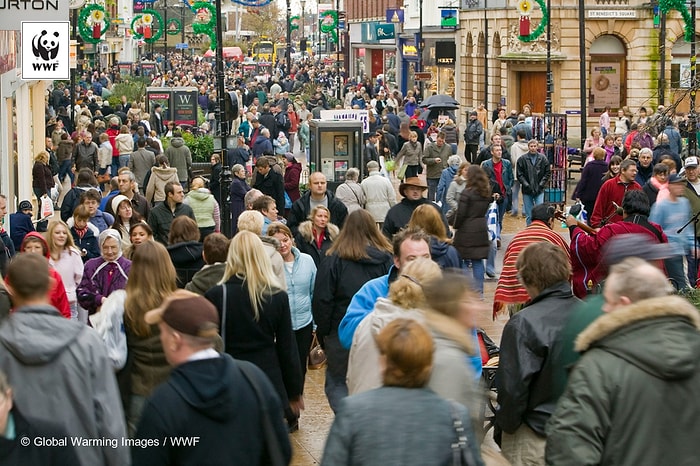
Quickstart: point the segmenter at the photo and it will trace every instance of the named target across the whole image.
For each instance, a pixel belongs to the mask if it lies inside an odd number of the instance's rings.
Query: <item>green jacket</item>
[[[192,208],[197,224],[199,228],[213,227],[216,223],[214,217],[216,202],[213,196],[208,189],[202,188],[198,190],[190,191],[186,197],[185,202],[187,204]]]
[[[450,145],[445,143],[442,147],[438,147],[436,143],[429,143],[425,151],[422,161],[426,166],[426,178],[433,179],[440,179],[442,172],[447,166],[447,160],[452,154],[452,149]],[[441,159],[439,163],[434,160],[437,158]]]
[[[580,334],[576,341],[576,349],[584,353],[570,376],[568,386],[547,426],[546,464],[551,465],[604,465],[627,466],[650,465],[700,465],[700,449],[696,443],[700,435],[700,399],[697,394],[700,381],[700,313],[680,296],[664,296],[640,301],[600,317]]]
[[[560,333],[555,344],[552,349],[553,383],[552,389],[558,398],[565,390],[567,383],[569,372],[580,358],[580,353],[576,351],[574,347],[575,341],[579,334],[583,331],[595,320],[603,314],[602,307],[605,301],[602,294],[595,294],[589,296],[574,309],[565,326]]]

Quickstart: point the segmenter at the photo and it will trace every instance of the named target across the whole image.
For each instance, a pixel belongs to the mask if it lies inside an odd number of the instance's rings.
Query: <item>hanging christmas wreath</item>
[[[140,14],[135,16],[132,21],[131,26],[132,33],[134,38],[139,40],[142,39],[147,43],[154,43],[162,37],[164,26],[164,21],[162,17],[157,11],[149,9],[145,9]]]
[[[289,22],[290,32],[299,29],[299,25],[300,17],[296,15],[291,17],[290,18]]]
[[[680,12],[685,24],[684,31],[684,38],[686,42],[692,42],[694,39],[695,32],[691,14],[689,12],[683,0],[659,0],[659,7],[661,12],[666,13],[674,9]]]
[[[168,35],[175,35],[179,34],[182,30],[182,23],[179,19],[175,18],[168,19],[168,23],[166,27],[166,31]]]
[[[215,32],[216,20],[216,9],[214,5],[201,1],[194,4],[193,8],[195,12],[195,18],[192,24],[193,30],[195,34],[204,34],[210,37],[210,49],[215,51],[217,45]]]
[[[96,4],[92,4],[83,8],[80,13],[78,20],[79,33],[84,42],[91,43],[99,43],[111,24],[109,16],[101,5]]]
[[[327,10],[320,14],[321,22],[320,28],[321,32],[325,33],[330,34],[333,42],[337,43],[338,41],[337,29],[339,24],[338,17],[338,10]]]
[[[523,42],[531,42],[536,40],[544,32],[548,22],[548,11],[544,0],[533,0],[539,5],[542,12],[542,19],[536,29],[531,33],[527,35],[519,35],[519,40]],[[528,0],[522,0],[519,2],[518,9],[524,16],[532,10],[532,3]]]

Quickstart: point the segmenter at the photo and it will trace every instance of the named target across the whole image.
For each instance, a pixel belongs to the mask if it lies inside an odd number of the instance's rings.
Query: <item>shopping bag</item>
[[[496,200],[490,204],[486,215],[487,219],[487,223],[489,234],[489,240],[492,241],[496,240],[500,235],[499,223],[498,221],[499,217],[498,206]]]
[[[51,199],[47,195],[43,195],[40,199],[41,200],[40,213],[41,213],[40,218],[44,219],[52,217],[54,213],[53,203]]]

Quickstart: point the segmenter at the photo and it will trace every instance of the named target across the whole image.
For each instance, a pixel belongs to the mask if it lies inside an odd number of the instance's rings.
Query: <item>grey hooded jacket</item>
[[[94,330],[81,323],[63,318],[54,307],[46,306],[20,307],[5,320],[0,328],[0,367],[6,374],[14,389],[14,401],[21,411],[29,416],[61,423],[63,430],[69,433],[67,443],[77,439],[94,443],[89,446],[80,445],[76,450],[81,466],[130,464],[129,449],[121,445],[126,433],[122,407],[114,373],[103,342]]]

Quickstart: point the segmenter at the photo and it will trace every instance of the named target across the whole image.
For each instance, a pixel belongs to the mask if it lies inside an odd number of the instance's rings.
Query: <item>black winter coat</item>
[[[254,374],[269,410],[269,417],[286,462],[291,461],[291,448],[280,401],[267,377],[253,365],[244,361],[234,361],[228,354],[221,357],[187,362],[176,367],[167,381],[155,389],[145,406],[136,434],[136,439],[148,440],[159,439],[160,445],[147,448],[136,447],[132,451],[133,466],[164,464],[195,465],[211,463],[213,459],[222,464],[261,465],[271,464],[265,453],[265,443],[262,428],[260,406],[255,392],[242,373],[240,367],[246,365],[249,372]],[[161,444],[166,438],[199,439],[196,444],[176,446],[169,442]]]
[[[387,274],[392,264],[392,257],[390,253],[370,247],[367,251],[370,257],[356,261],[342,259],[335,253],[328,256],[321,263],[317,273],[312,304],[313,319],[317,326],[317,334],[320,338],[330,335],[336,335],[341,321],[344,316],[352,298],[367,281]]]
[[[453,244],[459,253],[462,259],[480,260],[487,258],[490,245],[486,215],[489,205],[492,201],[492,197],[483,197],[473,189],[465,188],[460,195],[457,212],[455,216],[454,227],[456,229]]]
[[[499,367],[496,378],[499,408],[496,414],[496,426],[508,433],[513,433],[524,423],[540,436],[544,437],[545,425],[554,411],[557,401],[553,381],[554,372],[552,364],[551,351],[562,329],[566,324],[575,306],[581,302],[572,294],[570,282],[561,282],[544,290],[524,308],[510,319],[504,328],[501,342]]]
[[[419,206],[425,204],[429,204],[433,206],[440,212],[443,222],[446,227],[446,231],[450,231],[445,215],[436,205],[426,198],[421,198],[415,201],[411,200],[407,198],[403,198],[400,202],[391,207],[387,213],[381,232],[391,240],[394,234],[407,225],[409,222],[414,210]]]
[[[266,176],[262,176],[258,173],[255,178],[255,183],[252,188],[259,189],[262,193],[272,197],[275,201],[278,212],[284,212],[285,201],[284,196],[284,181],[281,175],[271,168]]]
[[[204,267],[205,263],[202,256],[203,248],[203,244],[198,241],[188,241],[167,246],[168,253],[177,273],[177,284],[179,288],[184,288],[186,284],[190,282],[196,273]]]
[[[287,225],[294,234],[297,234],[299,224],[307,220],[311,212],[310,203],[311,192],[307,190],[298,200],[294,202],[291,208]],[[336,198],[332,192],[326,191],[327,201],[327,205],[330,212],[330,217],[329,222],[335,225],[341,229],[348,213],[347,208],[343,203]],[[284,212],[283,208],[280,212]]]

